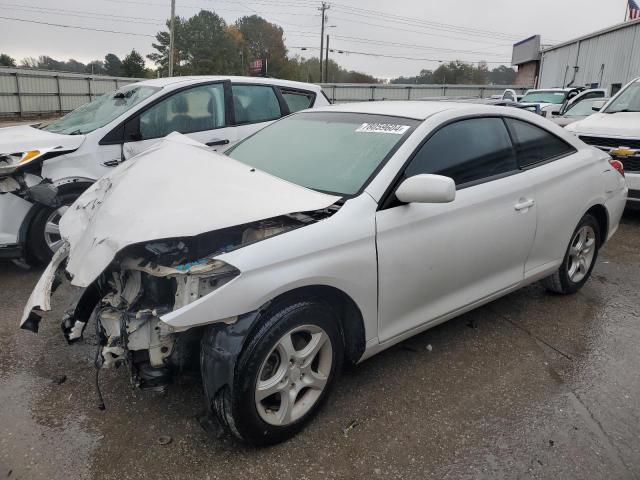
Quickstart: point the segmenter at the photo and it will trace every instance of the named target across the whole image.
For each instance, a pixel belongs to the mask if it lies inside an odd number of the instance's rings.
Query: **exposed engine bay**
[[[114,368],[125,364],[130,371],[132,384],[137,387],[163,390],[168,384],[174,371],[192,367],[197,368],[199,361],[199,344],[204,328],[177,329],[162,321],[161,316],[184,306],[211,293],[241,274],[238,269],[214,257],[288,231],[314,223],[330,216],[339,209],[339,205],[333,205],[328,208],[306,213],[294,213],[180,239],[170,239],[129,246],[119,253],[107,269],[89,287],[78,289],[76,300],[63,319],[62,328],[66,339],[71,343],[81,338],[86,326],[95,323],[99,346],[95,361],[98,368]],[[214,322],[221,324],[234,324],[238,316]]]

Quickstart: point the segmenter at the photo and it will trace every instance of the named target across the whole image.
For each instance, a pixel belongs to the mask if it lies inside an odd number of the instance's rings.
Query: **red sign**
[[[249,62],[249,75],[254,76],[266,76],[266,60],[260,59]]]

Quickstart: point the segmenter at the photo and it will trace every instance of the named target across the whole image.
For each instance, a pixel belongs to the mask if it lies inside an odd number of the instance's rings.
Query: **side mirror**
[[[447,203],[455,200],[456,192],[455,182],[451,178],[439,175],[425,174],[421,174],[406,179],[400,185],[395,193],[396,197],[402,202],[407,203]]]
[[[599,101],[594,101],[592,104],[592,110],[597,112],[600,111],[607,102],[608,101],[602,100],[597,100]]]

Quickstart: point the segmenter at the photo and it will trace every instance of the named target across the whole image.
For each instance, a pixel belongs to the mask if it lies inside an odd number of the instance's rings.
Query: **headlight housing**
[[[4,154],[0,154],[0,175],[5,174],[10,174],[14,172],[18,169],[42,157],[47,152],[43,150],[28,150],[28,151]]]

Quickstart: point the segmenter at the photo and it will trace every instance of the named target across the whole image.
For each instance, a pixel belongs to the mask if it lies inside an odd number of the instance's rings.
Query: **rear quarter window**
[[[541,128],[527,122],[510,118],[505,119],[513,137],[517,153],[518,161],[521,168],[525,168],[573,153],[575,149],[563,140],[551,133]]]
[[[281,90],[282,95],[291,113],[306,109],[311,107],[314,101],[315,97],[314,93],[309,92],[295,91]]]

